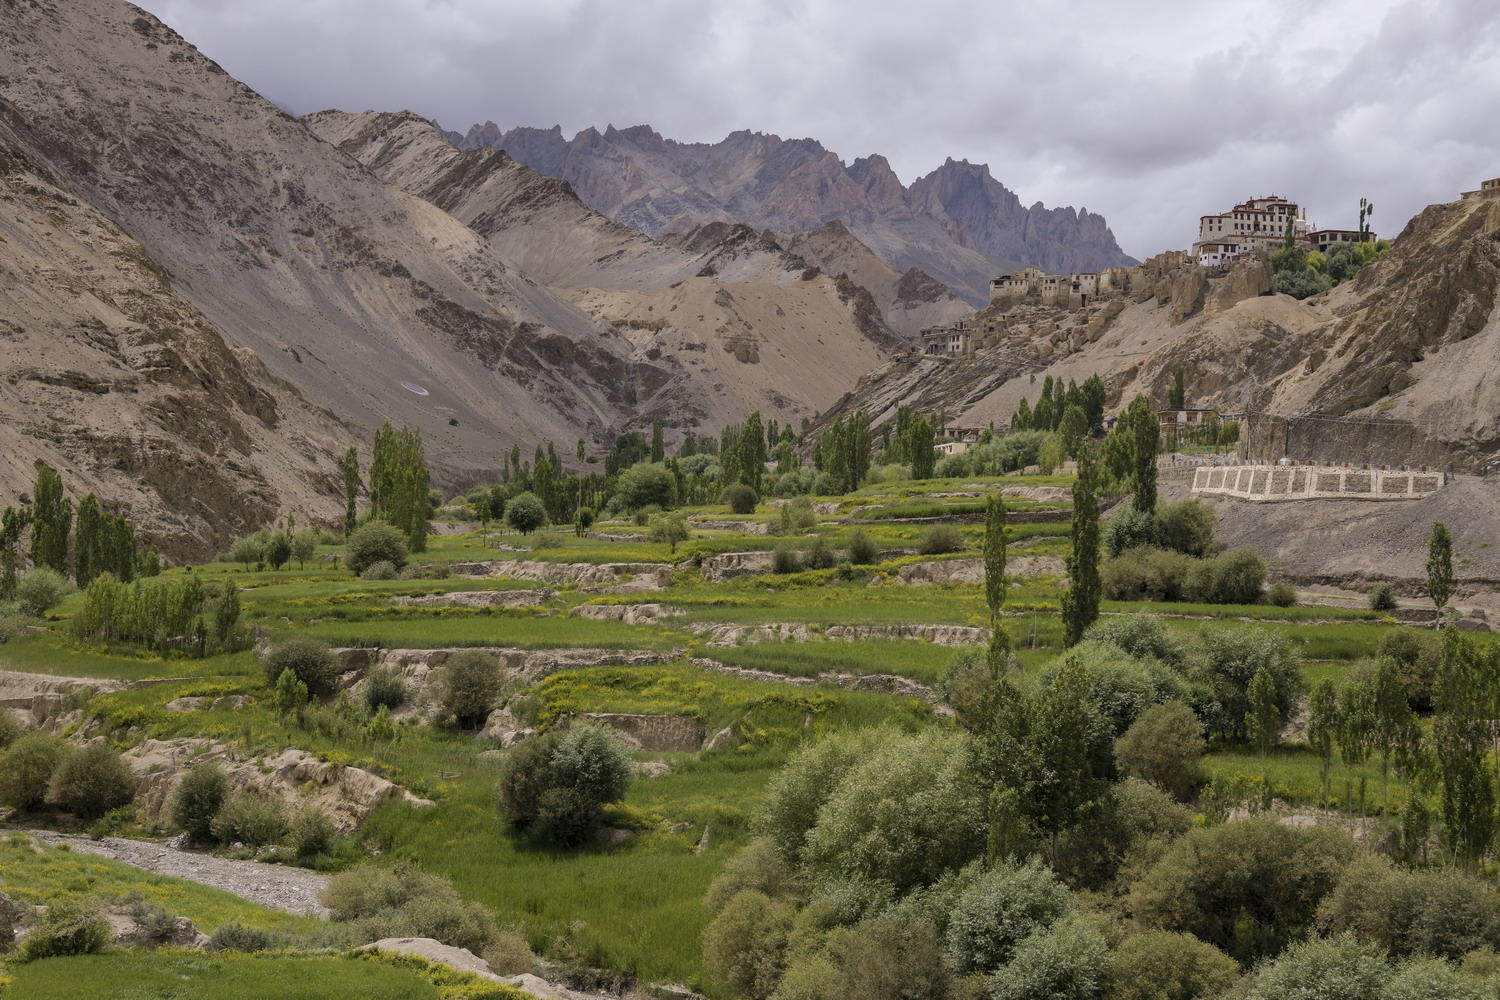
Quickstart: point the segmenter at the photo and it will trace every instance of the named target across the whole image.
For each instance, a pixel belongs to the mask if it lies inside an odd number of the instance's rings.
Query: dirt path
[[[152,873],[184,879],[229,892],[252,903],[295,914],[327,918],[327,910],[317,900],[329,880],[329,876],[309,870],[260,862],[225,859],[206,854],[172,849],[158,843],[110,837],[99,839],[66,835],[44,830],[25,831],[36,840],[53,845],[68,845],[72,851],[111,858]]]

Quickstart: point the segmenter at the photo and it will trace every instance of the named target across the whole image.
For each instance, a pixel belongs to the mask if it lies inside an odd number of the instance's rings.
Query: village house
[[[1357,230],[1317,229],[1306,219],[1305,210],[1296,203],[1276,195],[1250,199],[1227,212],[1200,217],[1200,230],[1191,252],[1202,267],[1218,267],[1251,253],[1267,253],[1280,249],[1285,245],[1289,230],[1294,243],[1305,250],[1324,252],[1339,243],[1357,243],[1375,238],[1372,234]]]
[[[1113,268],[1100,272],[1080,272],[1063,275],[1050,275],[1040,268],[1029,265],[1017,271],[991,279],[990,286],[990,301],[1030,299],[1037,300],[1043,304],[1082,308],[1087,306],[1090,301],[1119,287],[1123,279],[1124,268]]]
[[[1500,198],[1500,177],[1482,181],[1479,189],[1474,191],[1462,192],[1461,197],[1465,200],[1470,200],[1484,198]]]
[[[944,357],[965,357],[972,354],[973,342],[973,331],[969,320],[964,319],[948,326],[930,327],[920,331],[924,355]]]

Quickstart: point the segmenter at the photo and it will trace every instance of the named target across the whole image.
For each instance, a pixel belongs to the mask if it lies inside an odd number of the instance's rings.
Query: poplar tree
[[[1262,782],[1269,785],[1266,769],[1266,762],[1269,751],[1276,743],[1281,721],[1281,714],[1275,681],[1269,671],[1262,666],[1251,679],[1246,692],[1249,705],[1246,721],[1246,729],[1251,735],[1259,756]]]
[[[18,579],[19,545],[21,537],[30,523],[30,512],[25,508],[14,508],[7,506],[0,515],[0,601],[13,599]]]
[[[1023,396],[1011,421],[1010,431],[1013,433],[1030,430],[1032,423],[1032,413],[1027,399]]]
[[[33,489],[31,555],[33,565],[49,567],[67,576],[72,510],[71,504],[64,494],[62,482],[56,471],[43,463],[38,469]]]
[[[664,429],[661,419],[653,420],[652,431],[652,437],[650,455],[650,462],[657,463],[663,461],[665,456],[664,439]]]
[[[343,532],[346,538],[353,532],[357,524],[357,498],[361,486],[357,446],[351,445],[344,454],[341,464],[341,471],[345,501]]]
[[[1008,646],[1008,641],[1003,625],[1002,615],[1006,591],[1005,571],[1007,554],[1005,537],[1006,523],[1006,510],[1002,499],[997,493],[987,499],[983,547],[983,560],[985,572],[985,595],[990,617],[991,635],[989,658],[992,675],[998,679]]]
[[[105,535],[107,528],[104,514],[95,495],[91,492],[79,504],[76,521],[74,571],[77,584],[82,589],[103,569],[104,550],[107,543]]]
[[[1065,632],[1065,644],[1070,647],[1081,641],[1085,631],[1098,618],[1101,587],[1099,573],[1099,514],[1096,490],[1097,457],[1093,443],[1087,443],[1079,448],[1077,476],[1072,490],[1073,504],[1071,531],[1072,548],[1068,559],[1069,587],[1063,599],[1062,610]]]
[[[1184,368],[1179,364],[1175,371],[1173,383],[1168,393],[1168,408],[1182,410],[1186,404]]]
[[[1452,539],[1443,522],[1435,522],[1432,527],[1429,543],[1429,552],[1426,567],[1429,594],[1439,612],[1446,606],[1454,588],[1454,573],[1452,559]]]
[[[906,452],[911,465],[912,479],[923,480],[933,477],[936,462],[935,433],[932,422],[924,415],[917,413],[911,417],[906,430]]]
[[[1131,476],[1132,506],[1135,510],[1150,514],[1155,512],[1157,501],[1157,459],[1160,431],[1159,422],[1145,395],[1137,395],[1128,408],[1125,418],[1129,421],[1132,465]]]
[[[755,411],[748,416],[740,430],[738,449],[740,481],[748,485],[759,494],[761,490],[767,453],[764,429],[759,411]]]
[[[1495,831],[1495,791],[1486,761],[1492,725],[1484,704],[1484,678],[1471,642],[1451,628],[1445,631],[1442,655],[1435,687],[1432,737],[1441,789],[1440,817],[1446,844],[1455,857],[1469,868],[1475,867],[1490,845]]]
[[[1107,393],[1103,381],[1097,373],[1089,377],[1080,387],[1080,405],[1087,419],[1091,436],[1097,436],[1103,433],[1103,422]]]
[[[1331,766],[1339,724],[1337,689],[1331,679],[1324,679],[1315,686],[1309,697],[1309,715],[1307,731],[1307,742],[1319,757],[1322,792],[1322,805],[1326,808],[1329,799]]]
[[[376,432],[370,471],[369,488],[372,514],[390,523],[406,534],[409,550],[415,552],[425,550],[429,479],[420,431],[405,427],[396,431],[388,421]]]

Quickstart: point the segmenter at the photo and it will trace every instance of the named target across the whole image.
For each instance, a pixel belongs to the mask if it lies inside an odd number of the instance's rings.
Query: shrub
[[[353,924],[357,936],[367,941],[389,937],[428,937],[480,954],[495,941],[497,932],[491,912],[480,903],[464,903],[449,882],[437,875],[424,872],[414,863],[404,862],[388,867],[370,861],[332,877],[321,898],[334,921]]]
[[[394,563],[387,561],[381,561],[370,564],[360,574],[361,579],[375,581],[386,581],[401,578],[401,574],[406,572],[410,567],[399,571]]]
[[[49,733],[33,732],[18,737],[0,758],[0,802],[19,811],[29,811],[39,806],[45,801],[50,779],[68,748],[63,740]]]
[[[400,671],[392,667],[382,666],[374,669],[367,676],[363,693],[365,705],[370,712],[377,712],[382,706],[393,711],[405,705],[409,697],[409,692],[404,678]]]
[[[1309,940],[1295,945],[1258,971],[1253,986],[1245,995],[1250,1000],[1301,1000],[1315,996],[1321,1000],[1360,1000],[1385,996],[1384,988],[1391,973],[1383,955],[1345,934],[1334,938]]]
[[[50,778],[47,799],[86,821],[96,819],[113,809],[127,804],[134,798],[136,782],[133,774],[122,758],[104,743],[98,742],[74,751],[65,755]]]
[[[1013,960],[989,979],[991,1000],[1035,1000],[1044,996],[1050,1000],[1098,1000],[1108,983],[1110,960],[1109,949],[1102,935],[1087,918],[1072,915],[1047,929],[1035,932],[1021,943]]]
[[[287,640],[269,650],[262,658],[263,671],[267,684],[275,686],[284,671],[289,671],[306,687],[310,697],[321,698],[332,694],[338,678],[338,661],[326,644],[307,637],[296,637]]]
[[[1296,605],[1297,591],[1292,585],[1284,581],[1278,581],[1266,590],[1266,603],[1279,607],[1290,607]]]
[[[946,953],[953,969],[959,975],[993,971],[1009,961],[1022,941],[1034,932],[1049,927],[1073,909],[1071,894],[1059,881],[1052,870],[1034,860],[1023,866],[1005,864],[978,875],[958,897],[952,911],[946,934]]]
[[[1191,498],[1162,506],[1157,510],[1156,521],[1159,544],[1165,548],[1198,557],[1210,554],[1214,547],[1214,534],[1217,518],[1214,508],[1200,499]]]
[[[779,509],[773,526],[775,534],[782,535],[800,534],[817,524],[815,512],[811,500],[806,497],[797,497],[787,501]]]
[[[532,493],[524,492],[511,499],[505,510],[505,522],[512,530],[521,534],[529,534],[546,524],[547,519],[545,508],[540,499]]]
[[[628,755],[608,729],[595,725],[577,725],[559,734],[525,741],[506,760],[497,789],[501,811],[509,822],[544,841],[566,846],[580,843],[598,826],[603,805],[623,799],[631,775]]]
[[[962,867],[982,849],[985,838],[985,804],[988,792],[976,786],[966,762],[967,744],[963,736],[944,732],[929,732],[912,736],[892,738],[864,756],[829,795],[807,837],[803,859],[814,876],[888,885],[897,894],[928,884],[949,869]]]
[[[1157,521],[1151,512],[1138,510],[1131,506],[1126,506],[1113,515],[1104,525],[1102,531],[1102,541],[1105,549],[1112,558],[1132,549],[1154,547],[1158,544],[1159,534]]]
[[[408,548],[405,534],[383,520],[373,519],[358,527],[349,537],[346,545],[345,558],[346,566],[357,574],[362,574],[368,567],[380,562],[387,562],[398,568],[406,564],[408,557]]]
[[[650,540],[655,543],[669,545],[671,553],[675,554],[676,545],[688,539],[689,532],[685,514],[660,514],[652,520],[649,536]]]
[[[475,728],[482,725],[494,707],[502,689],[503,675],[501,664],[493,655],[477,649],[466,649],[449,656],[439,669],[437,680],[437,701],[442,714],[463,728]]]
[[[816,535],[804,556],[806,568],[819,570],[832,568],[837,562],[835,554],[824,536]]]
[[[1187,698],[1189,691],[1186,682],[1170,668],[1155,660],[1133,658],[1116,647],[1098,642],[1085,642],[1077,645],[1055,660],[1039,679],[1041,690],[1050,687],[1064,665],[1071,662],[1081,665],[1087,677],[1090,698],[1109,726],[1111,739],[1121,735],[1151,706],[1173,698]]]
[[[531,539],[531,547],[533,551],[557,548],[561,548],[564,543],[564,538],[560,533],[549,529],[543,529],[533,532]]]
[[[1269,673],[1276,687],[1277,702],[1283,726],[1297,704],[1303,688],[1299,654],[1284,634],[1261,628],[1215,628],[1201,633],[1204,651],[1203,676],[1214,702],[1205,719],[1212,733],[1232,741],[1243,741],[1246,737],[1246,720],[1250,707],[1247,691],[1251,680],[1263,668]]]
[[[330,853],[337,838],[337,830],[328,814],[316,806],[306,805],[296,813],[287,827],[286,842],[301,859],[311,859]]]
[[[235,922],[220,926],[209,938],[208,951],[233,951],[249,953],[267,951],[279,947],[282,942],[280,936],[268,930],[248,926]]]
[[[1101,586],[1104,596],[1113,600],[1175,601],[1182,599],[1188,588],[1189,577],[1201,563],[1184,554],[1155,548],[1133,548],[1122,552],[1119,556],[1106,560],[1101,571]]]
[[[623,510],[632,511],[652,505],[669,509],[678,503],[676,478],[664,463],[639,463],[622,472],[617,482],[615,497]]]
[[[1323,826],[1295,830],[1268,818],[1253,818],[1193,830],[1170,847],[1132,888],[1128,903],[1129,911],[1147,926],[1192,934],[1221,949],[1245,965],[1273,954],[1311,930],[1319,903],[1331,891],[1358,849],[1346,835]]]
[[[1111,966],[1109,1000],[1193,1000],[1218,997],[1227,993],[1239,980],[1239,970],[1235,962],[1216,948],[1187,934],[1159,931],[1136,934],[1125,939],[1114,952]]]
[[[788,908],[755,891],[744,891],[732,898],[703,932],[703,961],[708,974],[735,995],[757,1000],[768,1000],[781,978],[791,918]]]
[[[1372,588],[1369,594],[1369,606],[1372,610],[1381,611],[1390,611],[1396,609],[1397,603],[1393,588],[1390,583],[1379,583]]]
[[[489,965],[492,971],[504,977],[531,973],[538,963],[538,957],[531,949],[524,934],[517,928],[498,929],[489,945],[483,949],[481,956]]]
[[[19,960],[28,961],[53,957],[93,954],[102,951],[109,941],[109,925],[98,904],[78,897],[64,897],[49,904],[38,922],[21,944],[18,954]]]
[[[1237,548],[1221,554],[1210,560],[1199,561],[1189,576],[1185,589],[1185,596],[1189,600],[1207,603],[1236,604],[1252,604],[1261,602],[1265,572],[1264,562],[1249,548]]]
[[[10,746],[25,732],[15,714],[8,709],[0,705],[0,750],[4,750]]]
[[[930,919],[907,920],[887,913],[862,921],[852,927],[834,929],[824,950],[835,973],[833,990],[824,992],[818,1000],[839,1000],[856,997],[866,1000],[909,1000],[946,997],[949,993],[951,977],[944,963],[940,936]],[[778,990],[778,1000],[785,994]]]
[[[1383,857],[1368,856],[1351,864],[1320,908],[1319,923],[1327,933],[1348,932],[1398,958],[1425,955],[1456,960],[1479,948],[1500,946],[1500,893],[1474,876],[1456,869],[1410,870],[1399,868]]]
[[[1379,656],[1393,659],[1397,666],[1400,683],[1412,708],[1418,711],[1429,711],[1432,707],[1433,690],[1441,658],[1441,642],[1438,635],[1428,630],[1402,628],[1389,630],[1382,638],[1377,650]]]
[[[791,865],[801,865],[808,835],[816,824],[821,809],[849,772],[879,747],[898,737],[894,729],[870,728],[836,733],[797,750],[769,783],[758,819],[760,826],[771,839],[782,858]]]
[[[1395,970],[1380,995],[1380,1000],[1483,1000],[1494,995],[1494,986],[1490,983],[1487,993],[1481,984],[1443,960],[1430,958],[1409,961]]]
[[[146,899],[138,892],[132,892],[127,900],[130,911],[130,918],[136,926],[127,939],[133,946],[151,948],[160,947],[171,942],[176,935],[178,929],[177,918],[162,906]]]
[[[880,551],[874,540],[862,529],[856,529],[848,538],[849,561],[856,565],[867,565],[876,563],[879,559]]]
[[[1093,640],[1115,646],[1137,659],[1155,659],[1172,668],[1181,670],[1185,663],[1185,656],[1180,644],[1158,617],[1145,613],[1100,617],[1085,633],[1085,640]]]
[[[229,792],[229,779],[218,763],[204,762],[194,766],[185,773],[173,793],[170,805],[170,814],[173,823],[184,830],[193,841],[208,841],[212,836],[212,824]]]
[[[783,544],[778,546],[772,551],[771,569],[774,574],[785,574],[797,572],[801,569],[800,555],[796,549],[789,545]]]
[[[53,608],[73,589],[65,577],[50,567],[40,566],[27,571],[16,583],[14,595],[21,613],[33,617],[41,617]]]
[[[1201,758],[1206,748],[1199,719],[1189,706],[1179,701],[1170,701],[1148,708],[1115,743],[1116,764],[1122,772],[1149,782],[1179,799],[1186,800],[1201,781]]]
[[[754,489],[748,485],[741,483],[735,483],[727,487],[720,496],[720,502],[726,505],[731,512],[740,515],[753,514],[759,502],[759,498]]]
[[[595,513],[591,508],[585,507],[579,507],[575,515],[575,535],[582,536],[588,532],[595,522]]]
[[[730,899],[742,891],[749,890],[760,892],[771,898],[778,898],[789,892],[797,882],[795,873],[778,852],[775,843],[768,837],[758,837],[729,859],[723,870],[710,884],[704,898],[704,906],[712,912],[719,912]]]
[[[237,842],[253,848],[276,843],[283,837],[287,827],[285,811],[280,801],[257,789],[246,786],[231,792],[209,826],[215,839],[227,844]]]
[[[964,546],[964,540],[960,531],[952,525],[934,525],[926,530],[919,540],[918,549],[919,553],[926,555],[946,554],[961,551]]]

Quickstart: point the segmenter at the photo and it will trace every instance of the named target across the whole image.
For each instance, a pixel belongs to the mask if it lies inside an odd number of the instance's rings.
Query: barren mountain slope
[[[653,382],[649,372],[628,379],[624,340],[552,293],[508,269],[477,234],[431,204],[389,186],[238,82],[149,15],[117,0],[0,0],[0,107],[29,128],[27,139],[69,187],[131,233],[170,277],[174,288],[235,346],[244,347],[305,394],[365,431],[388,418],[422,427],[440,465],[493,468],[493,456],[511,442],[607,435],[620,425],[632,403],[622,386]]]
[[[558,293],[624,336],[635,356],[673,375],[633,390],[642,417],[660,417],[669,427],[714,429],[757,409],[787,420],[811,415],[834,401],[861,373],[882,362],[884,349],[905,346],[885,325],[875,301],[861,286],[836,274],[820,274],[769,235],[739,224],[711,223],[655,241],[587,209],[563,182],[547,178],[492,149],[456,150],[433,124],[413,114],[327,111],[306,117],[307,126],[384,178],[442,206],[483,234],[495,249],[529,274],[558,283]]]
[[[288,386],[272,378],[249,352],[231,350],[198,312],[175,294],[169,278],[137,242],[101,214],[61,189],[55,176],[32,159],[8,124],[0,122],[0,439],[0,500],[9,504],[29,491],[37,460],[61,469],[75,498],[94,490],[112,510],[130,516],[143,536],[175,558],[205,557],[234,536],[291,510],[304,522],[335,517],[333,470],[348,432],[327,413],[310,407]]]
[[[586,129],[568,141],[558,129],[517,128],[506,132],[489,123],[471,128],[461,144],[466,148],[501,148],[540,172],[567,180],[587,205],[650,235],[689,228],[711,221],[732,221],[782,233],[808,232],[837,219],[897,271],[919,268],[978,305],[985,300],[988,279],[1019,261],[1074,271],[1132,262],[1119,249],[1101,217],[1069,210],[1022,209],[1016,197],[990,178],[986,167],[949,162],[909,188],[903,187],[882,156],[864,157],[847,166],[813,139],[784,140],[777,136],[739,130],[717,143],[681,143],[666,139],[648,127]]]

